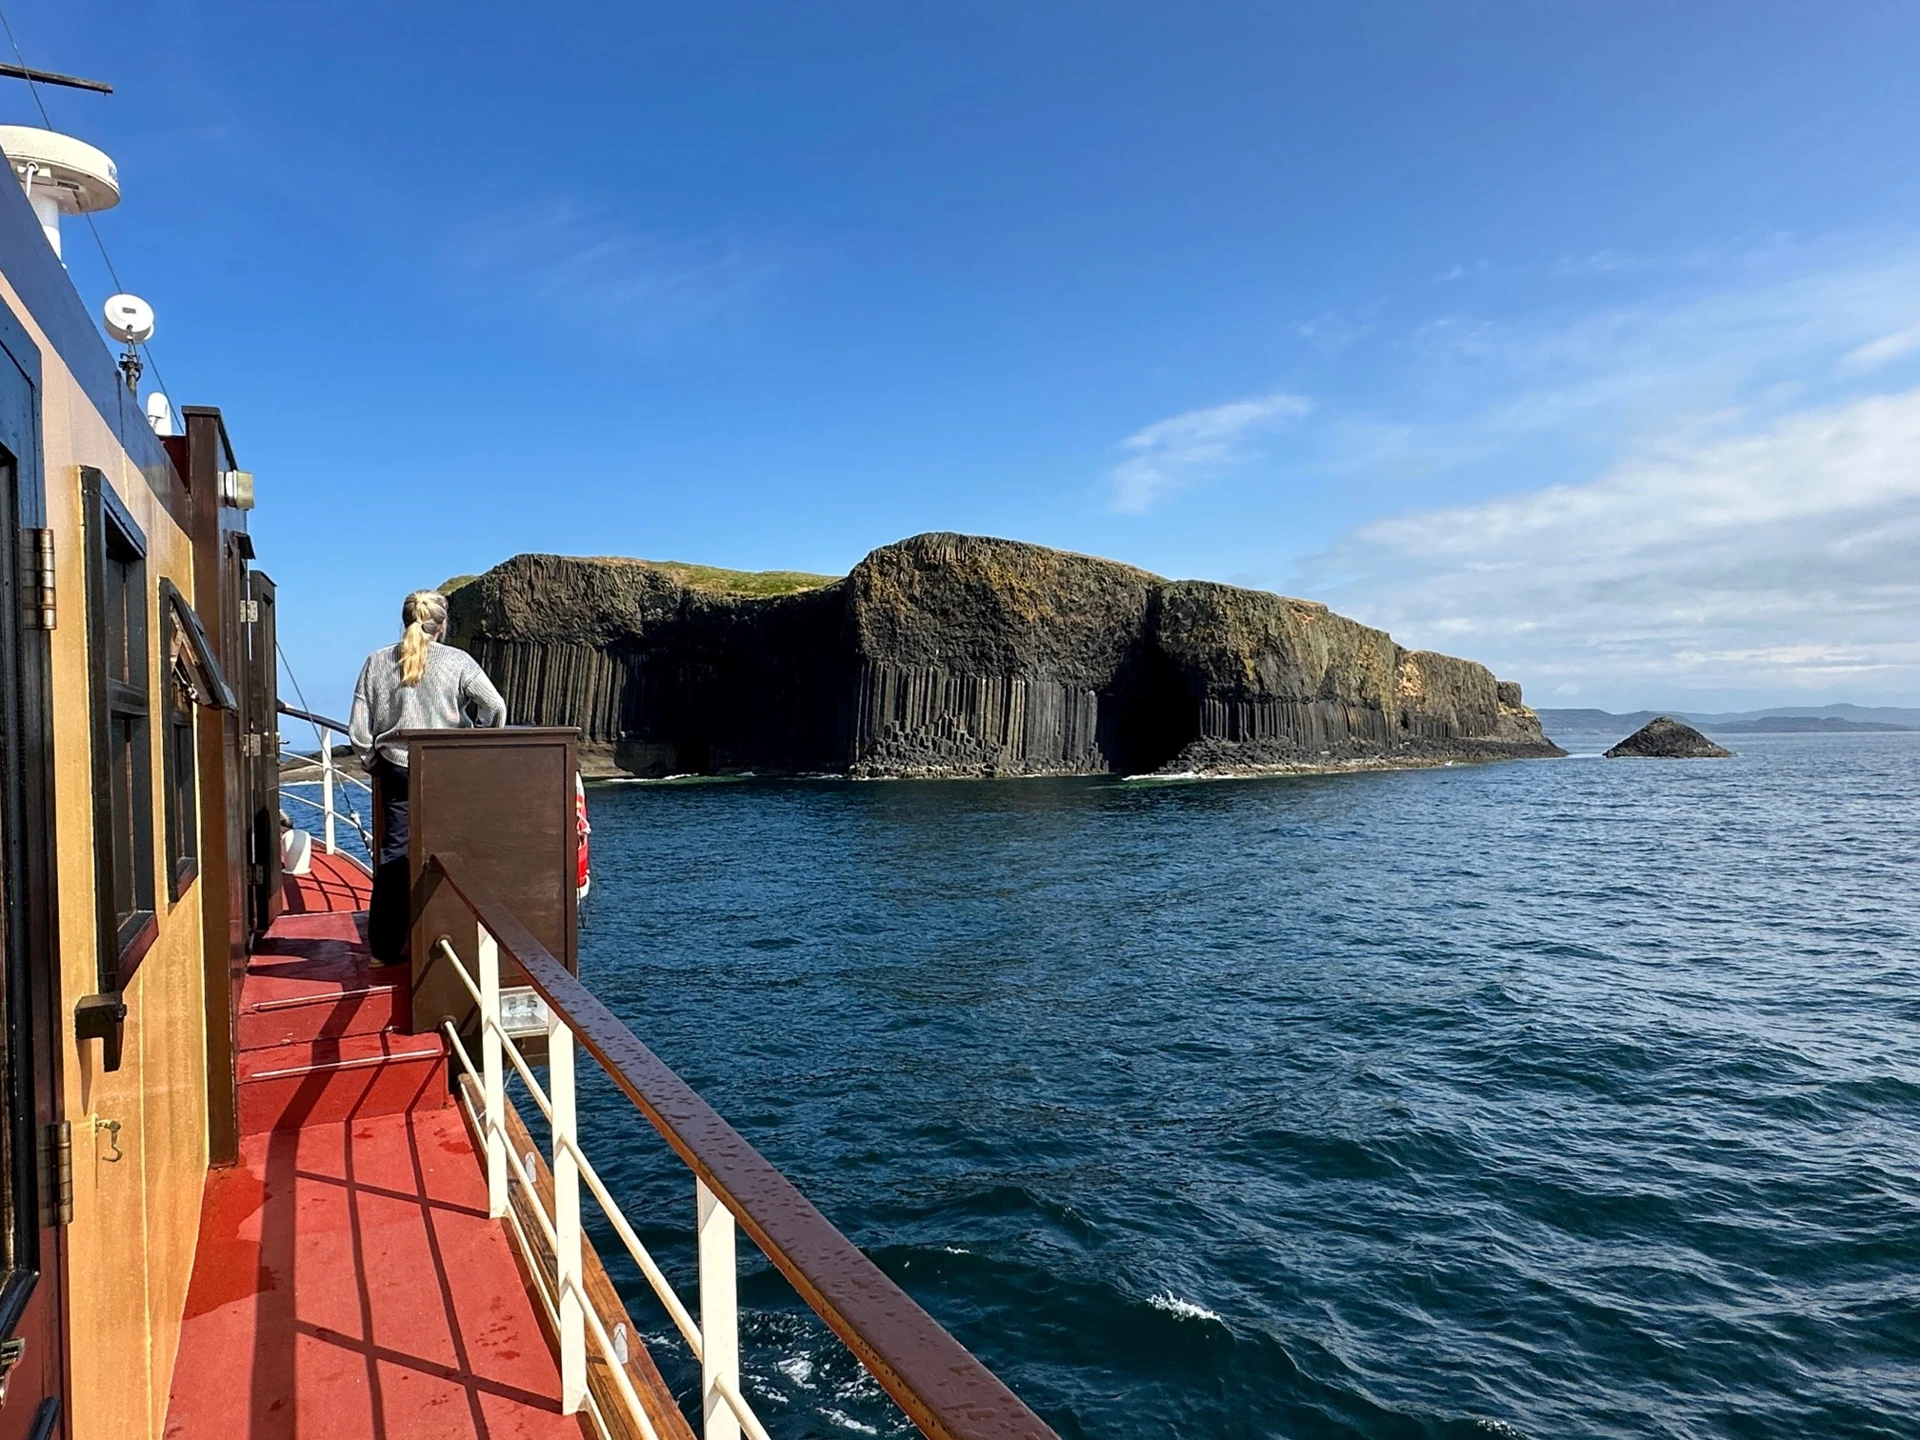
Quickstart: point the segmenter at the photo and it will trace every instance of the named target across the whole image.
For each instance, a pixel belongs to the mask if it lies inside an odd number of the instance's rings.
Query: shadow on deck
[[[459,1110],[449,1107],[443,1041],[405,1034],[406,978],[367,968],[364,942],[365,879],[330,866],[320,875],[290,880],[288,913],[270,929],[250,964],[240,1018],[243,1133],[239,1164],[207,1177],[198,1244],[164,1434],[182,1440],[288,1440],[303,1435],[375,1440],[579,1438],[584,1425],[560,1412],[558,1368],[505,1227],[488,1218],[485,1178]]]

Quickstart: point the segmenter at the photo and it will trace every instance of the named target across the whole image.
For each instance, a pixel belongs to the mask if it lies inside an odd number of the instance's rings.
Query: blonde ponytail
[[[444,633],[447,615],[446,599],[437,591],[423,590],[410,593],[403,602],[402,619],[406,629],[398,648],[398,656],[401,684],[415,688],[424,676],[429,646]]]

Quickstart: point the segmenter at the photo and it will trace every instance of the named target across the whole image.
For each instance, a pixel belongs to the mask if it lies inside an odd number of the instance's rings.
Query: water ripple
[[[1713,764],[1562,762],[1254,782],[638,785],[594,792],[596,888],[583,936],[583,970],[607,1001],[904,1285],[1068,1437],[1917,1437],[1920,1420],[1920,1007],[1912,981],[1920,924],[1912,823],[1920,792],[1920,735],[1749,737],[1738,760]],[[746,1380],[777,1437],[911,1433],[878,1390],[758,1256],[742,1272]],[[608,1086],[583,1094],[590,1143],[670,1273],[692,1292],[691,1183]],[[615,1272],[671,1383],[690,1402],[698,1381],[634,1275]]]

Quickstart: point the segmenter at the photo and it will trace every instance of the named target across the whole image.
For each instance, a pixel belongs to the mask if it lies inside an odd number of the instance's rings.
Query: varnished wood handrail
[[[448,884],[551,1008],[706,1187],[722,1202],[761,1250],[923,1433],[938,1440],[1057,1440],[1055,1432],[831,1223],[766,1159],[538,942],[508,910],[477,896],[463,881],[460,857],[444,852],[429,856],[412,900],[416,916],[439,884]]]

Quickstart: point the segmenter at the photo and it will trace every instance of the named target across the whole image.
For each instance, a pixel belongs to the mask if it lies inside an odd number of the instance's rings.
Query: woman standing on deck
[[[356,687],[349,726],[349,739],[369,774],[377,780],[382,828],[370,903],[368,944],[375,966],[398,965],[406,959],[410,919],[408,751],[400,732],[417,729],[505,726],[505,703],[476,660],[463,650],[440,643],[447,622],[447,602],[439,592],[424,590],[409,594],[402,605],[403,639],[376,651],[365,662]]]

